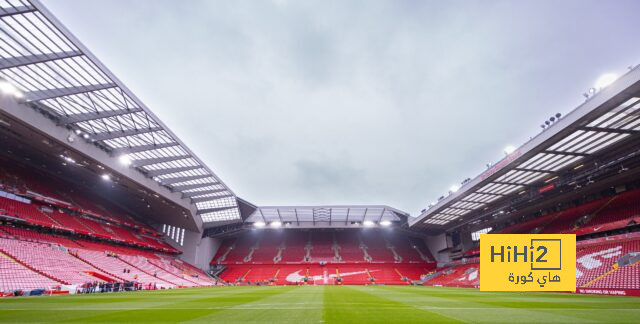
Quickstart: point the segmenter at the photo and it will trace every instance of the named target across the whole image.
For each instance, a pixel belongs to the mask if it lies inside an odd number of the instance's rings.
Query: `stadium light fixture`
[[[618,79],[618,75],[614,73],[608,73],[601,75],[597,80],[594,86],[596,90],[600,90],[607,87]]]
[[[514,151],[515,153],[516,148],[514,146],[510,145],[509,145],[505,147],[504,150],[505,155],[509,155],[513,153]]]
[[[283,224],[279,221],[274,221],[270,223],[270,226],[274,228],[280,228],[282,225]]]
[[[364,226],[367,227],[371,227],[375,226],[375,223],[374,222],[369,220],[365,220],[363,223]]]
[[[384,220],[380,222],[380,225],[386,227],[390,226],[392,224],[391,221],[387,220]]]
[[[265,222],[261,221],[257,221],[259,222],[255,222],[254,225],[254,226],[258,228],[262,228],[266,225]]]
[[[458,185],[453,185],[450,187],[450,191],[453,193],[457,192],[460,188]]]
[[[72,158],[68,156],[64,155],[61,154],[60,157],[67,162],[72,164],[76,164],[76,161]]]
[[[6,81],[0,80],[0,92],[4,93],[4,94],[13,96],[18,99],[24,98],[24,94],[17,88],[12,84]]]
[[[110,175],[105,173],[106,174],[102,174],[101,177],[104,181],[110,181],[111,179]]]
[[[130,158],[127,154],[123,154],[125,155],[122,155],[118,158],[120,163],[123,165],[128,166],[132,164],[132,162]]]

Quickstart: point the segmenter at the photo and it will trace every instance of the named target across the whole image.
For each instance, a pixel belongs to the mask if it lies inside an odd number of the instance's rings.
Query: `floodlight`
[[[111,180],[111,178],[109,174],[102,174],[101,177],[103,180],[107,181]]]
[[[450,191],[453,193],[457,192],[460,188],[458,185],[453,185],[450,187]]]
[[[24,96],[22,92],[12,84],[6,81],[4,81],[0,80],[0,92],[1,92],[7,95],[11,95],[15,97],[16,98],[23,98]]]
[[[375,226],[375,223],[374,222],[369,220],[365,220],[363,223],[364,226],[367,227],[371,227]]]
[[[264,227],[266,225],[265,222],[261,221],[257,221],[259,222],[255,222],[254,225],[255,227],[260,228]]]
[[[126,154],[119,156],[119,162],[124,165],[127,166],[131,165],[132,162],[130,158],[127,154]]]
[[[380,222],[380,225],[386,227],[390,226],[392,224],[391,221],[387,220],[384,220]]]
[[[594,86],[596,90],[600,90],[607,87],[615,81],[617,80],[618,76],[617,74],[613,73],[606,73],[599,77]]]
[[[504,153],[507,155],[509,155],[513,153],[516,149],[514,146],[510,145],[509,145],[504,148]]]
[[[279,221],[274,221],[270,223],[270,226],[274,228],[278,228],[282,226],[282,223]]]

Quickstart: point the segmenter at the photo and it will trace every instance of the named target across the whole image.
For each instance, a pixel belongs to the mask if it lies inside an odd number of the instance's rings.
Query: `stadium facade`
[[[386,205],[316,206],[257,206],[239,197],[134,94],[38,1],[0,1],[0,224],[0,291],[94,289],[117,283],[131,289],[172,288],[228,284],[249,285],[308,284],[384,284],[477,287],[479,283],[478,238],[481,233],[575,233],[578,237],[578,292],[639,294],[640,282],[640,69],[634,68],[608,86],[590,91],[584,103],[567,114],[552,116],[541,132],[483,172],[436,200],[417,217]]]

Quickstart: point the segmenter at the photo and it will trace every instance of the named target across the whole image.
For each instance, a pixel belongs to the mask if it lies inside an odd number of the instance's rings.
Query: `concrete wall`
[[[475,246],[471,236],[471,232],[461,232],[460,235],[460,239],[462,246],[463,249],[461,250],[465,251]]]
[[[184,252],[179,256],[182,260],[190,263],[205,271],[209,270],[209,263],[217,251],[221,244],[221,240],[213,238],[207,237],[202,238],[200,233],[186,230],[184,238],[184,246],[175,247]]]
[[[429,249],[431,253],[439,264],[449,262],[450,260],[449,256],[449,252],[439,253],[437,252],[444,249],[450,246],[448,245],[447,238],[445,233],[435,236],[431,236],[425,239],[425,243]]]

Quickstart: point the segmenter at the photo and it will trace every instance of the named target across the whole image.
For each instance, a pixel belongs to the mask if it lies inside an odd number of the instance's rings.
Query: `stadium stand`
[[[342,231],[337,231],[336,234],[337,243],[339,247],[339,253],[341,257],[341,261],[351,263],[357,263],[365,261],[364,257],[364,253],[360,247],[360,243],[358,237],[352,234],[351,231],[346,230]]]
[[[334,249],[335,233],[333,232],[328,233],[314,232],[310,232],[310,261],[317,262],[323,262],[321,261],[330,262],[336,260],[335,256],[336,256]]]
[[[578,235],[576,276],[580,288],[640,289],[640,197],[638,139],[640,128],[640,70],[633,68],[621,78],[597,100],[589,100],[561,120],[560,113],[543,126],[544,131],[472,179],[468,178],[415,217],[388,206],[314,206],[260,207],[240,199],[136,97],[38,3],[16,7],[7,1],[0,16],[19,22],[5,24],[13,49],[3,54],[0,77],[4,89],[13,88],[21,95],[13,98],[2,92],[0,135],[0,292],[16,290],[78,288],[89,282],[110,283],[136,282],[146,289],[209,286],[225,283],[242,285],[377,284],[478,287],[480,277],[478,259],[480,251],[471,234],[482,227],[493,233],[573,233]],[[159,233],[162,225],[182,230],[182,240]],[[95,180],[111,189],[112,196],[99,191]],[[186,246],[182,246],[186,226],[192,235]],[[203,269],[219,274],[220,281],[209,276]],[[181,259],[198,261],[199,268]]]
[[[640,233],[636,232],[630,235],[615,236],[604,239],[595,239],[579,241],[576,256],[576,275],[577,279],[576,286],[580,288],[632,289],[640,289],[640,238]],[[478,258],[472,258],[465,263],[440,267],[430,274],[423,284],[433,286],[468,287],[478,287],[480,278]]]
[[[63,285],[81,285],[87,282],[135,281],[152,288],[196,287],[214,285],[215,281],[202,271],[177,260],[174,256],[155,253],[175,253],[175,248],[153,237],[159,235],[155,230],[131,219],[101,210],[101,215],[93,212],[86,213],[86,207],[74,205],[80,196],[76,195],[69,204],[57,204],[57,199],[63,202],[64,197],[40,181],[43,177],[22,178],[25,172],[9,174],[6,170],[14,167],[3,166],[2,187],[0,198],[0,213],[5,219],[22,221],[21,225],[0,225],[1,280],[0,291],[14,290],[49,289]],[[56,200],[39,201],[30,193],[36,191]],[[84,204],[88,204],[86,198],[81,198]],[[59,186],[61,182],[51,181]]]
[[[535,218],[521,223],[517,223],[493,232],[504,234],[519,234],[530,233],[551,234],[572,233],[581,235],[612,230],[627,227],[630,222],[639,223],[640,217],[640,207],[638,203],[640,200],[640,190],[632,190],[609,197],[605,197],[557,212]]]
[[[320,229],[322,230],[279,230],[249,231],[242,235],[224,240],[221,247],[211,261],[211,264],[225,264],[227,269],[220,276],[225,282],[243,284],[255,283],[268,284],[299,284],[303,282],[319,284],[336,284],[337,278],[341,278],[341,284],[409,284],[435,268],[435,264],[427,257],[424,261],[408,237],[371,229],[365,231],[344,229],[336,230]],[[272,258],[238,258],[246,253],[244,252],[233,254],[231,258],[222,258],[233,245],[242,246],[244,251],[257,241],[270,243],[259,247],[256,251],[266,247],[275,254],[275,246],[282,241],[287,242],[282,261]],[[365,261],[363,250],[374,249],[371,261]],[[405,255],[396,260],[392,251],[398,249],[398,255]],[[339,250],[340,259],[336,259],[334,247]],[[310,259],[304,259],[307,248],[310,252]],[[365,239],[360,243],[361,238]]]
[[[4,265],[13,272],[28,273],[15,264],[49,279],[48,284],[36,288],[50,288],[61,285],[76,285],[91,281],[107,282],[116,281],[135,281],[147,285],[152,284],[158,287],[189,287],[214,285],[215,281],[211,279],[200,270],[192,267],[167,255],[158,255],[153,252],[77,238],[73,239],[66,237],[38,232],[34,230],[4,225],[0,227],[0,251],[4,259]],[[24,282],[19,277],[13,278],[7,275],[1,279],[12,289],[33,289],[31,285],[20,287],[18,282]]]
[[[0,253],[0,292],[4,292],[20,290],[25,290],[54,287],[60,285],[60,283],[39,273],[28,268],[1,252]]]

